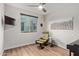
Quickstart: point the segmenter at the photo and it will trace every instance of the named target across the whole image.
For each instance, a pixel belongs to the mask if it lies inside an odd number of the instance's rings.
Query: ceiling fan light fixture
[[[38,6],[39,10],[42,10],[44,8],[42,7],[44,6],[40,5]]]

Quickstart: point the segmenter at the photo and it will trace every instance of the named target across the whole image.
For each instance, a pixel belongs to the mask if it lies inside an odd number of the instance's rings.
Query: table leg
[[[69,56],[71,56],[71,51],[69,49]]]

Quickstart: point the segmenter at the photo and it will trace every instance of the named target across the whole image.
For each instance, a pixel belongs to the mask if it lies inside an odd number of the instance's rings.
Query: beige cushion
[[[39,43],[43,43],[47,41],[48,39],[48,32],[43,32],[43,33],[42,37],[37,40],[36,42]]]

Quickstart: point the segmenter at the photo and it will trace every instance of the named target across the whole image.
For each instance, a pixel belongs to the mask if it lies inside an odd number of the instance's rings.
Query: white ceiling
[[[22,3],[21,5],[31,8],[32,8],[32,10],[41,14],[47,14],[48,12],[48,11],[45,13],[41,10],[38,9],[38,7],[30,7],[27,5],[39,5],[39,3]],[[44,5],[46,6],[44,6],[47,11],[47,6],[46,8],[47,4]]]
[[[39,3],[12,3],[9,5],[21,6],[27,9],[28,10],[41,14],[47,14],[52,12],[53,10],[53,13],[56,9],[56,11],[63,8],[66,9],[67,8],[71,8],[76,7],[74,8],[79,7],[79,3],[46,3],[45,7],[47,11],[47,13],[45,13],[37,8],[35,7],[28,7],[28,5],[39,5]]]
[[[14,6],[20,8],[26,9],[26,10],[34,12],[40,14],[48,14],[46,13],[45,13],[37,8],[35,7],[30,7],[27,5],[39,5],[39,3],[7,3],[4,5],[9,5]]]

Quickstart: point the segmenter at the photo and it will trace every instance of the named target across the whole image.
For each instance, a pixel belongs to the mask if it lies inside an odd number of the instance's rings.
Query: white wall
[[[38,13],[31,12],[31,11],[19,8],[9,5],[5,5],[5,15],[15,18],[16,22],[15,20],[15,26],[11,26],[11,28],[7,28],[5,31],[5,33],[4,38],[5,36],[4,41],[4,49],[8,49],[17,47],[29,44],[35,43],[35,39],[36,41],[40,36],[40,35],[42,32],[43,28],[40,27],[40,23],[43,23],[43,19],[42,15],[36,14]],[[31,33],[21,33],[21,24],[20,20],[21,22],[20,17],[20,13],[22,13],[30,15],[38,16],[38,21],[37,28],[37,32]]]
[[[47,16],[46,19],[46,24],[48,25],[45,26],[48,31],[50,31],[50,33],[51,33],[53,38],[59,46],[64,47],[62,48],[66,48],[66,45],[78,39],[79,39],[79,4],[52,4],[48,6],[51,6],[49,7],[48,7],[50,12]],[[74,19],[73,26],[74,24],[73,30],[50,30],[48,29],[51,22],[58,21],[64,20],[63,21],[69,18],[71,18],[74,17]]]
[[[2,24],[2,19],[4,22],[3,14],[4,16],[4,5],[0,3],[0,55],[2,55],[3,51],[3,36],[4,38],[3,33],[4,32],[3,29],[4,28]]]
[[[11,26],[11,28],[7,28],[5,31],[5,35],[4,38],[5,36],[4,43],[4,49],[7,49],[21,46],[26,45],[32,43],[34,43],[37,38],[41,36],[40,35],[44,28],[41,28],[39,24],[42,22],[43,24],[43,17],[41,15],[34,12],[28,11],[30,10],[25,10],[23,7],[23,9],[15,7],[8,5],[6,5],[5,8],[5,14],[16,19],[15,26]],[[74,17],[74,29],[72,30],[50,30],[50,32],[52,35],[52,36],[58,45],[64,48],[66,48],[66,45],[78,39],[79,37],[79,25],[78,27],[79,23],[79,4],[51,4],[53,5],[49,4],[48,7],[48,11],[49,13],[47,15],[45,19],[46,19],[44,24],[45,26],[45,30],[46,28],[49,32],[49,28],[48,30],[50,23],[50,22],[63,20],[67,20],[66,19]],[[38,26],[38,31],[35,33],[21,33],[20,28],[20,24],[21,26],[20,21],[20,13],[23,13],[37,16],[39,17],[38,22],[37,28]]]

